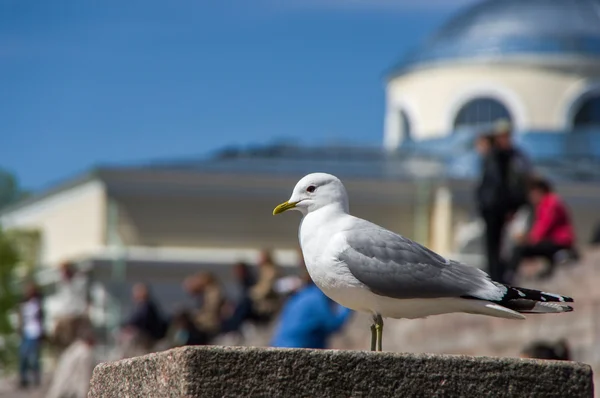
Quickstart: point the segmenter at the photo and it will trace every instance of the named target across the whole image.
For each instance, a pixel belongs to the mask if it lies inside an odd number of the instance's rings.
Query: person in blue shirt
[[[283,308],[274,334],[271,341],[271,346],[277,347],[322,349],[327,348],[329,338],[343,327],[351,315],[352,311],[335,303],[322,293],[320,289],[313,283],[309,276],[305,273],[302,286],[288,299]]]

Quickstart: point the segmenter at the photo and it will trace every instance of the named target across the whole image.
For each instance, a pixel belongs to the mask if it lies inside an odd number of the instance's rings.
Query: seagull
[[[349,200],[345,187],[337,177],[324,173],[313,173],[302,178],[296,185],[289,200],[277,206],[273,211],[273,216],[289,210],[299,211],[303,215],[299,229],[299,239],[306,266],[312,280],[327,296],[341,305],[353,310],[370,314],[373,320],[371,327],[371,351],[382,351],[383,318],[414,319],[449,313],[464,313],[485,315],[501,318],[523,320],[526,313],[560,313],[574,311],[567,303],[573,302],[572,298],[555,294],[510,286],[493,281],[488,274],[478,268],[448,259],[411,240],[368,221],[349,215]]]

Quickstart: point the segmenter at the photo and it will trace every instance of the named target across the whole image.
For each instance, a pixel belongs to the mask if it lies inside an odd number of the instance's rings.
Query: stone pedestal
[[[385,353],[375,353],[359,351],[310,350],[227,347],[186,347],[121,361],[101,364],[94,370],[89,398],[216,397],[397,397],[553,397],[586,398],[593,397],[592,369],[588,365],[572,362],[545,361],[504,358]]]

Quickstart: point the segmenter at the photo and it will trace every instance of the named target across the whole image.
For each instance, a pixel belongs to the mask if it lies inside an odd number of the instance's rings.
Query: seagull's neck
[[[321,222],[325,222],[329,219],[337,218],[341,215],[345,215],[349,214],[347,206],[343,204],[339,203],[331,203],[311,212],[308,213],[306,217],[318,218]]]
[[[339,204],[330,204],[310,212],[302,219],[299,230],[299,238],[303,251],[309,247],[314,245],[326,238],[325,234],[330,234],[334,232],[338,229],[338,225],[342,226],[343,220],[349,215],[345,208]]]

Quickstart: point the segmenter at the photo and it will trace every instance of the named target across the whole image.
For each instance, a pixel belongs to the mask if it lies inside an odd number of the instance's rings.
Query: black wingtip
[[[570,306],[564,306],[566,307],[562,307],[564,308],[564,312],[570,312],[574,311],[574,308]]]
[[[527,299],[535,301],[546,302],[556,302],[569,303],[574,302],[574,299],[570,297],[552,293],[537,290],[529,289],[507,285],[504,285],[507,289],[506,295],[504,296],[503,301],[508,301],[518,299]]]
[[[546,298],[548,299],[551,298],[558,298],[558,301],[561,302],[574,302],[574,299],[570,297],[556,294],[553,293],[541,292],[541,295]],[[557,301],[555,300],[549,300],[552,301]]]

